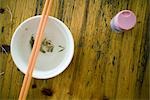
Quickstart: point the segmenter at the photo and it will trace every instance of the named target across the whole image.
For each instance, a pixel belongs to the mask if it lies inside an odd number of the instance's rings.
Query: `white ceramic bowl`
[[[44,53],[40,52],[37,59],[35,68],[33,72],[33,77],[39,79],[44,79],[51,78],[59,74],[65,70],[70,63],[73,56],[74,50],[74,41],[72,35],[70,31],[65,24],[56,18],[49,16],[47,24],[45,29],[44,36],[46,38],[50,40],[51,40],[54,45],[54,47],[53,52],[48,52]],[[24,73],[26,73],[27,69],[28,61],[31,51],[31,47],[29,42],[31,38],[31,36],[36,34],[39,23],[41,16],[35,16],[30,18],[29,18],[19,25],[15,32],[14,33],[11,42],[11,54],[14,61],[17,67]],[[60,49],[59,45],[63,46],[65,48],[64,50],[60,52],[61,47]]]

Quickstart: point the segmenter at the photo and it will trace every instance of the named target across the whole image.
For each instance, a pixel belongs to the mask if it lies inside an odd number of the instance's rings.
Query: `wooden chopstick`
[[[52,0],[46,0],[42,14],[42,15],[39,25],[35,40],[35,43],[34,43],[32,51],[30,56],[28,65],[28,69],[25,75],[25,76],[21,90],[19,97],[19,100],[25,100],[28,92],[32,77],[33,70],[35,65],[36,61],[40,48],[42,40],[43,35],[45,28],[47,22],[50,9],[52,4]]]

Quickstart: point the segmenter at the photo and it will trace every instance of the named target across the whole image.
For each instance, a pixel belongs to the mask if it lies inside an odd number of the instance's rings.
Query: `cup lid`
[[[117,14],[115,18],[115,23],[118,25],[115,25],[122,29],[127,30],[128,30],[134,27],[136,23],[136,17],[134,13],[132,11],[128,10],[125,10],[121,11]]]

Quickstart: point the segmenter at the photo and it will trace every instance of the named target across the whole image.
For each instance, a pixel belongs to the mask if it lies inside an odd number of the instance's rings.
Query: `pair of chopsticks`
[[[48,18],[49,12],[51,8],[52,2],[52,0],[46,0],[42,14],[42,15],[38,28],[35,40],[31,54],[29,59],[28,68],[24,78],[22,87],[20,92],[19,99],[20,100],[25,100],[28,93],[28,92],[30,85],[32,77],[32,75],[36,61],[36,59],[37,59],[41,44],[43,36],[43,35],[45,28]]]

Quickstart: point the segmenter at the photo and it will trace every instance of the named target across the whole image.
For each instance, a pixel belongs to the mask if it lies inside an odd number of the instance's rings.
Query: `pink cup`
[[[116,16],[112,18],[111,23],[111,27],[114,31],[119,32],[121,32],[132,29],[135,25],[136,23],[136,17],[134,13],[132,11],[128,10],[122,10],[124,11],[120,11]]]

